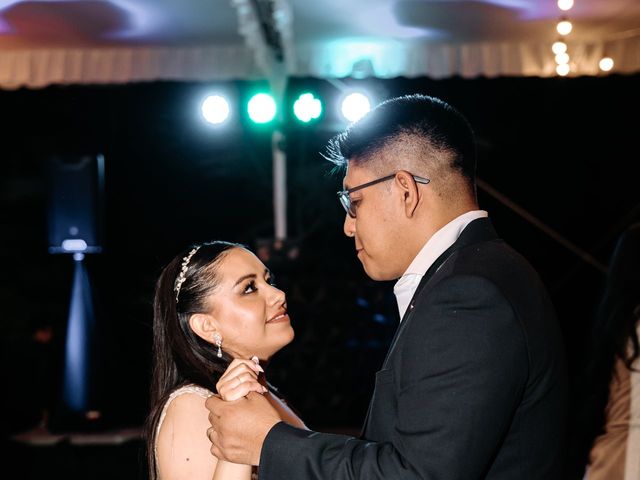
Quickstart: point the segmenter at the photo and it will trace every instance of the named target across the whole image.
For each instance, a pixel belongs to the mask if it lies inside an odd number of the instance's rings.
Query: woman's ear
[[[197,313],[191,315],[189,319],[189,325],[193,332],[208,343],[215,344],[214,335],[218,331],[214,317],[209,314]]]

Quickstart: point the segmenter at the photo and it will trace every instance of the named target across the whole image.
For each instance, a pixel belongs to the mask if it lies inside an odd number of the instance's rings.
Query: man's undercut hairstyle
[[[349,162],[364,167],[376,154],[398,142],[415,142],[416,150],[421,152],[421,158],[412,160],[423,161],[426,168],[431,162],[438,161],[433,158],[425,158],[424,152],[433,152],[436,156],[447,159],[447,170],[459,173],[472,192],[475,192],[476,150],[473,131],[467,120],[457,110],[438,98],[416,94],[390,99],[380,104],[360,120],[352,124],[342,133],[331,139],[327,148],[326,158],[341,168],[346,168]],[[426,172],[411,172],[419,175]]]

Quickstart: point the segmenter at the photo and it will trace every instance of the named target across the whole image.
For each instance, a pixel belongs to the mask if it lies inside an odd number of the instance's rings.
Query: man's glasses
[[[356,209],[350,198],[350,194],[354,192],[394,178],[397,172],[396,173],[356,186],[346,190],[338,191],[337,194],[341,204],[348,215],[352,218],[356,218]],[[429,179],[411,174],[410,174],[416,183],[426,184],[431,183]]]

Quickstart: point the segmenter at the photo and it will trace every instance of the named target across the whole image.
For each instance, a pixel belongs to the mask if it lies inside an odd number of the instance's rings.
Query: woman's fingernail
[[[263,386],[263,388],[262,386],[263,393],[267,393],[268,391],[268,389],[267,388]]]
[[[263,368],[259,365],[259,360],[257,356],[254,356],[250,359],[255,363],[256,367],[256,371],[257,370],[261,372],[264,373],[264,372]]]

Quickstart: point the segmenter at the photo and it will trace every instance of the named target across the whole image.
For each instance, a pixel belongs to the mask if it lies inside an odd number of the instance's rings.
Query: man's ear
[[[413,217],[420,200],[420,194],[416,183],[410,173],[403,170],[397,172],[395,179],[396,184],[400,189],[402,196],[403,207],[407,218]]]
[[[193,332],[201,338],[209,343],[215,344],[214,335],[218,330],[215,319],[211,314],[196,313],[191,315],[189,319],[189,325]]]

